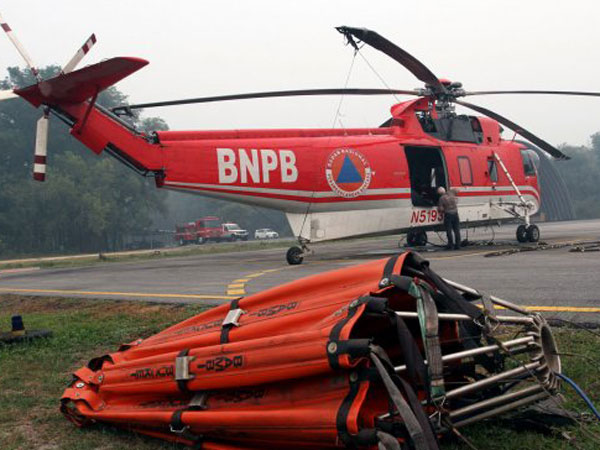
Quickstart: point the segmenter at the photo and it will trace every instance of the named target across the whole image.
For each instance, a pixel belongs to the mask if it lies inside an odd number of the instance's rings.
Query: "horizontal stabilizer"
[[[42,104],[50,105],[71,104],[80,103],[114,84],[148,64],[148,61],[139,58],[129,57],[117,57],[65,74],[53,78],[22,89],[18,89],[13,92],[22,97],[37,108]]]

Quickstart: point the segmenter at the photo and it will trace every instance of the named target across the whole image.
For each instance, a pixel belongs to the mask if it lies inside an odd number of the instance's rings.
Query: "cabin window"
[[[497,183],[498,181],[498,174],[496,161],[493,159],[488,159],[488,174],[490,178],[490,179],[493,183]]]
[[[460,156],[457,158],[461,184],[464,185],[473,185],[473,179],[472,170],[469,158],[465,156]]]

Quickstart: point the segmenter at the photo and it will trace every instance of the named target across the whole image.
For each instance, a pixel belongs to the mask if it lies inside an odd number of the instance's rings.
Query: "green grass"
[[[45,298],[26,298],[14,296],[0,296],[0,327],[5,330],[10,327],[10,315],[17,313],[22,314],[27,329],[51,329],[54,337],[24,344],[0,346],[0,446],[3,450],[39,448],[50,449],[84,449],[97,448],[110,449],[173,448],[159,441],[117,431],[107,427],[90,430],[80,430],[64,419],[58,410],[58,400],[71,378],[71,372],[85,364],[92,357],[115,351],[119,344],[152,335],[172,324],[198,313],[202,308],[194,305],[161,305],[136,302],[126,302],[95,300],[76,300]]]
[[[90,358],[114,351],[122,343],[151,335],[202,310],[200,305],[153,304],[140,302],[22,297],[5,295],[0,297],[0,331],[10,328],[10,315],[21,313],[28,329],[50,328],[54,334],[52,338],[16,345],[0,346],[0,446],[1,450],[24,449],[173,449],[172,444],[120,431],[110,427],[96,426],[84,429],[77,429],[61,415],[58,409],[58,401],[70,378],[71,372],[85,364]],[[523,449],[538,450],[555,450],[567,448],[596,449],[600,447],[576,427],[561,427],[552,435],[545,435],[531,431],[516,431],[509,421],[492,420],[465,428],[460,431],[480,450]],[[600,358],[597,353],[600,337],[585,331],[561,328],[554,330],[562,356],[564,372],[579,383],[596,402],[600,404]],[[582,401],[565,388],[566,406],[573,411],[587,411]],[[447,440],[441,445],[444,450],[468,449],[459,441]],[[600,425],[592,423],[587,427],[600,436]],[[566,433],[575,439],[575,444],[570,444],[560,433]]]
[[[12,263],[2,262],[0,259],[0,270],[26,268],[32,267],[51,268],[63,268],[80,267],[108,263],[147,260],[207,254],[212,254],[238,252],[244,251],[286,247],[292,245],[295,241],[287,239],[272,241],[266,240],[256,241],[238,242],[231,244],[221,244],[215,243],[200,245],[193,245],[181,247],[166,248],[158,249],[144,253],[135,253],[127,255],[116,255],[109,253],[95,254],[85,258],[67,257],[67,259],[54,261],[42,258],[52,258],[52,256],[40,256],[40,260]],[[21,259],[37,259],[36,257],[28,258]]]

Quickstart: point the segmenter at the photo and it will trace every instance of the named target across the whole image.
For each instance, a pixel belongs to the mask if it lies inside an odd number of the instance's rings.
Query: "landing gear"
[[[303,257],[303,249],[297,246],[294,246],[289,248],[286,254],[286,259],[289,265],[298,265],[302,263],[304,258]]]
[[[523,224],[522,224],[517,227],[516,233],[516,237],[518,241],[518,242],[522,243],[527,242],[528,238],[527,237],[527,226]]]
[[[518,242],[524,243],[525,242],[530,242],[534,243],[539,241],[540,235],[540,231],[538,226],[532,224],[528,225],[522,224],[517,228],[516,235]]]
[[[539,228],[535,225],[530,225],[527,229],[527,238],[529,242],[538,242],[540,237],[540,233]]]
[[[409,247],[422,246],[426,245],[428,241],[426,232],[421,229],[416,229],[412,230],[409,230],[407,234],[407,244]]]

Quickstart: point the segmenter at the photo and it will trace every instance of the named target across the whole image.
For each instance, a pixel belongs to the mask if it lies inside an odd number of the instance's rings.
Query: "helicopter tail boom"
[[[44,108],[46,119],[50,110],[65,120],[71,127],[70,134],[95,153],[99,154],[106,149],[121,160],[141,173],[159,172],[164,164],[156,144],[151,143],[145,135],[136,131],[128,124],[95,104],[99,93],[148,64],[146,60],[130,57],[117,57],[67,73],[62,73],[55,77],[21,89],[17,89],[13,92],[35,106]],[[36,162],[40,159],[36,152]],[[45,160],[45,150],[42,154]]]

